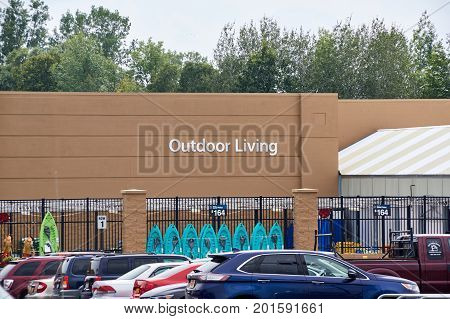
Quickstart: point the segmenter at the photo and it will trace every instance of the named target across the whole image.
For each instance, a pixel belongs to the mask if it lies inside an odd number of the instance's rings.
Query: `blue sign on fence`
[[[225,216],[227,211],[227,205],[225,204],[219,204],[215,205],[210,205],[209,207],[209,211],[211,215],[218,217]]]
[[[381,217],[386,216],[390,216],[391,214],[391,206],[389,205],[385,205],[386,204],[382,205],[374,205],[374,214]]]

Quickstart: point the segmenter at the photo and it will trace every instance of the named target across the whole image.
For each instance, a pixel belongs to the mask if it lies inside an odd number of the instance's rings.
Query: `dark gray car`
[[[143,294],[140,298],[141,299],[185,299],[185,293],[187,285],[187,281],[186,283],[182,283],[158,287],[147,292]]]

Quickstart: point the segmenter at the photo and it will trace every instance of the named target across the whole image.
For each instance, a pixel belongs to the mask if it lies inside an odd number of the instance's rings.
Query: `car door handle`
[[[267,279],[259,279],[261,280],[257,280],[257,282],[264,283],[268,283],[271,281]]]
[[[312,282],[311,280],[311,283],[316,284],[324,284],[324,282],[322,281],[317,281],[313,280]]]

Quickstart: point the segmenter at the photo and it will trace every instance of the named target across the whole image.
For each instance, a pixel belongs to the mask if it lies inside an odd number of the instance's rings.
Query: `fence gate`
[[[147,198],[147,226],[148,232],[156,224],[161,231],[163,236],[169,225],[174,224],[181,235],[187,225],[192,224],[199,234],[202,227],[206,224],[211,224],[216,234],[223,223],[227,225],[233,237],[236,227],[241,223],[245,224],[249,237],[254,228],[258,223],[262,224],[268,233],[272,226],[276,223],[281,227],[283,235],[283,240],[285,248],[293,248],[293,197],[174,197],[170,198]],[[226,207],[226,212],[218,215],[212,212],[211,209],[215,205],[218,207]]]
[[[50,212],[54,218],[59,231],[60,251],[121,251],[122,247],[122,198],[111,199],[87,198],[85,199],[52,199],[30,200],[0,200],[0,246],[3,251],[3,239],[10,233],[13,240],[13,255],[20,256],[22,251],[23,239],[29,236],[35,239],[35,248],[38,244],[39,232],[41,224],[46,212]],[[97,226],[97,216],[106,216],[107,222],[107,229],[99,230]]]
[[[336,246],[337,250],[342,253],[384,253],[389,245],[389,231],[395,231],[412,229],[414,234],[437,233],[448,233],[450,229],[450,197],[384,197],[323,197],[318,199],[319,218],[318,223],[319,234],[332,234],[332,237],[328,236],[318,237],[319,250],[330,250],[333,242]]]

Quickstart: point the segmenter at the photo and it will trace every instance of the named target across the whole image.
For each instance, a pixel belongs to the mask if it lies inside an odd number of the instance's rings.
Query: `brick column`
[[[292,191],[294,198],[294,248],[304,250],[314,250],[315,231],[318,229],[318,220],[317,199],[318,189],[293,189]]]
[[[123,221],[122,228],[122,245],[123,253],[138,253],[146,251],[147,233],[147,223],[146,204],[147,190],[140,190],[132,189],[130,190],[122,190],[121,192],[123,199],[123,208],[122,217]]]

